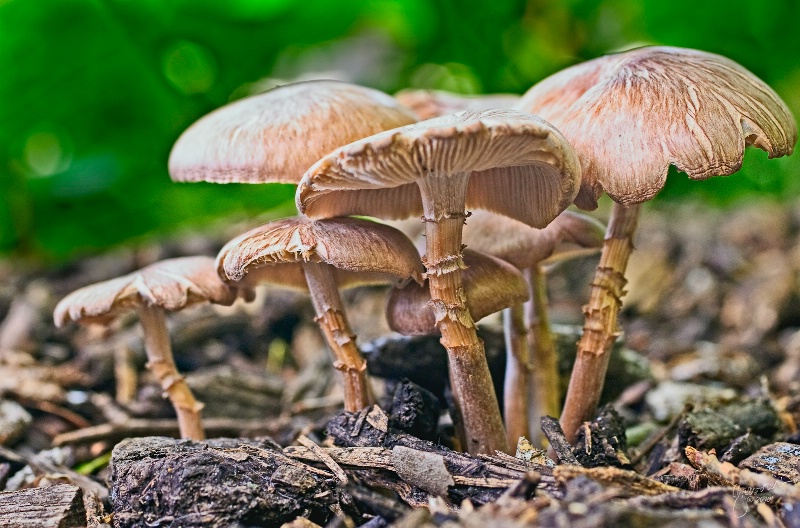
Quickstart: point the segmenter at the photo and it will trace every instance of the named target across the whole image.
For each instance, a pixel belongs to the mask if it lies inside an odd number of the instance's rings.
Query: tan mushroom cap
[[[508,94],[461,95],[444,91],[408,89],[395,94],[396,100],[413,110],[420,119],[429,119],[468,110],[503,109],[511,109],[520,99],[520,95]]]
[[[600,222],[588,216],[570,211],[564,211],[543,229],[532,228],[518,221],[486,211],[476,211],[467,220],[463,233],[463,243],[473,249],[492,255],[505,261],[520,269],[525,269],[546,262],[550,259],[559,260],[558,255],[567,256],[575,256],[586,253],[580,249],[592,249],[597,252],[602,246],[606,227]]]
[[[422,283],[423,267],[419,255],[410,240],[398,230],[369,220],[354,218],[339,218],[315,222],[303,217],[294,217],[276,221],[257,227],[228,242],[218,255],[216,264],[219,275],[232,281],[240,281],[247,276],[246,284],[264,282],[308,290],[302,267],[303,262],[324,262],[336,268],[337,285],[342,288],[365,284],[400,284],[412,279]]]
[[[470,314],[475,321],[508,307],[527,301],[529,297],[528,288],[520,272],[512,265],[500,259],[466,248],[462,256],[467,267],[462,274]],[[390,295],[387,307],[387,321],[391,329],[405,335],[427,335],[437,333],[435,317],[430,304],[430,294],[427,283],[423,285],[411,283],[401,288],[395,288]]]
[[[296,197],[299,210],[313,219],[359,214],[388,219],[400,219],[422,214],[422,203],[416,181],[431,174],[442,176],[471,173],[466,200],[467,208],[482,208],[512,217],[533,226],[543,227],[570,204],[580,185],[580,171],[577,158],[569,144],[556,129],[536,116],[512,110],[465,111],[380,133],[340,148],[320,160],[304,176],[299,185]]]
[[[611,68],[612,64],[618,62],[623,54],[614,54],[604,56],[568,67],[548,77],[534,85],[519,99],[513,108],[532,113],[554,124],[561,123],[573,104],[583,96],[589,89],[598,84],[602,75]]]
[[[172,149],[168,169],[173,180],[185,182],[205,181],[217,183],[297,183],[308,168],[321,157],[340,146],[377,132],[415,122],[416,116],[391,96],[376,90],[338,81],[309,81],[284,86],[231,103],[205,116],[184,131]]]
[[[564,134],[579,154],[583,171],[583,184],[575,202],[581,208],[593,210],[603,189],[618,203],[630,205],[650,200],[663,188],[670,164],[696,180],[735,173],[741,167],[745,145],[753,145],[766,151],[770,158],[791,154],[797,139],[797,128],[791,112],[772,89],[742,66],[722,56],[695,50],[666,47],[648,47],[600,58],[559,72],[532,87],[516,107],[537,114],[553,122]]]
[[[237,299],[237,290],[220,280],[216,272],[213,258],[199,256],[170,259],[154,263],[128,275],[84,287],[71,293],[59,302],[54,311],[54,323],[59,327],[70,321],[85,323],[106,323],[122,313],[132,310],[141,305],[156,306],[168,311],[176,311],[192,304],[208,301],[224,305],[231,305]]]

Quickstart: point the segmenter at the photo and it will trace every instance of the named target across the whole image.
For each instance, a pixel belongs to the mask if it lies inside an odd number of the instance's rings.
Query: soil
[[[382,315],[386,289],[361,287],[343,295],[374,385],[378,405],[357,413],[342,412],[342,395],[306,297],[261,286],[255,302],[228,307],[202,306],[169,316],[177,365],[200,401],[209,441],[178,440],[173,411],[146,365],[136,318],[121,318],[109,328],[69,326],[58,330],[51,324],[54,304],[75,287],[114,277],[163,258],[215,252],[227,237],[207,234],[183,237],[136,250],[120,250],[47,270],[16,261],[0,261],[0,493],[0,526],[370,526],[705,526],[800,526],[800,216],[789,207],[761,203],[723,212],[692,205],[659,210],[646,207],[629,270],[628,293],[622,315],[624,336],[616,346],[597,419],[581,427],[575,445],[568,445],[556,420],[544,418],[542,426],[553,457],[522,440],[515,453],[474,456],[459,452],[452,422],[445,354],[436,337],[403,338],[390,333]],[[562,388],[566,386],[595,258],[585,257],[549,271],[550,314],[557,332]],[[482,321],[480,330],[498,391],[502,391],[504,344],[499,316]]]

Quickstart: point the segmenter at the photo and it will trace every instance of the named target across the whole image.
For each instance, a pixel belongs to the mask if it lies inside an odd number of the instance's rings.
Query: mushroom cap
[[[511,109],[520,99],[520,95],[510,94],[462,95],[438,90],[423,90],[409,89],[398,92],[395,96],[399,102],[413,110],[420,119],[429,119],[468,110],[501,109]]]
[[[184,131],[173,147],[169,161],[169,172],[173,180],[184,182],[207,181],[217,183],[297,183],[308,168],[321,157],[340,146],[377,132],[415,122],[416,116],[391,96],[377,90],[337,81],[307,81],[283,86],[231,103],[203,117]]]
[[[570,204],[579,188],[580,172],[577,158],[569,144],[556,129],[536,116],[512,110],[483,110],[462,112],[383,132],[340,148],[324,157],[308,170],[299,184],[296,197],[299,210],[311,218],[323,218],[359,214],[388,219],[400,219],[422,214],[423,208],[417,181],[425,177],[470,174],[466,203],[467,208],[482,208],[512,217],[532,226],[543,227]]]
[[[605,233],[605,226],[597,220],[588,216],[570,211],[564,211],[543,229],[532,228],[515,220],[485,211],[476,211],[468,218],[463,231],[463,241],[468,247],[492,255],[505,261],[520,269],[524,269],[553,260],[561,260],[584,254],[586,249],[598,250],[602,247]]]
[[[524,95],[517,108],[540,115],[557,125],[579,154],[583,171],[583,184],[575,202],[581,208],[593,210],[603,189],[618,203],[630,205],[650,200],[664,187],[669,165],[674,165],[693,179],[702,180],[712,176],[732,174],[741,168],[745,145],[755,145],[768,153],[770,158],[791,154],[798,134],[793,115],[776,93],[762,81],[740,65],[722,56],[695,50],[667,47],[647,47],[597,59],[563,70],[535,85]]]
[[[54,321],[57,328],[70,321],[85,323],[107,323],[122,313],[132,310],[141,305],[157,306],[167,311],[178,311],[189,305],[207,301],[218,304],[231,305],[237,298],[238,291],[219,279],[211,257],[196,256],[163,260],[121,277],[83,287],[69,294],[59,302],[54,311]],[[251,291],[241,291],[242,295],[249,298]]]
[[[467,267],[461,272],[467,299],[467,305],[471,315],[475,321],[507,307],[527,301],[529,297],[528,287],[521,273],[512,265],[495,257],[465,248],[463,258]],[[426,335],[438,333],[434,313],[430,305],[430,293],[427,281],[423,285],[411,283],[401,288],[392,289],[387,306],[387,322],[392,330],[405,335]]]
[[[376,222],[357,218],[339,218],[317,221],[302,217],[292,217],[264,224],[235,238],[226,244],[217,256],[217,272],[224,280],[242,281],[247,275],[246,284],[265,282],[292,288],[307,290],[302,264],[306,262],[324,262],[336,268],[337,285],[342,288],[366,284],[390,284],[407,282],[410,278],[421,283],[424,269],[418,253],[409,239],[398,230]]]

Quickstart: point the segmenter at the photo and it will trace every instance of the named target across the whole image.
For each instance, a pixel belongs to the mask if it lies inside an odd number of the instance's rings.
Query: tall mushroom
[[[442,117],[387,131],[340,148],[320,160],[305,174],[298,187],[297,202],[299,210],[312,218],[328,218],[356,213],[394,220],[422,213],[426,234],[426,254],[424,258],[431,292],[431,302],[449,359],[452,386],[467,450],[472,453],[508,449],[504,429],[483,348],[468,310],[461,280],[463,266],[461,239],[467,207],[485,208],[517,219],[533,226],[544,227],[570,203],[579,187],[580,175],[577,159],[569,145],[555,129],[543,120],[525,113],[505,110],[487,110]]]
[[[215,270],[213,258],[208,257],[186,257],[160,261],[125,276],[91,285],[72,292],[59,302],[54,312],[55,325],[59,327],[70,321],[106,324],[123,313],[136,310],[143,330],[149,369],[155,374],[176,412],[181,437],[201,441],[204,437],[200,414],[203,405],[195,399],[183,378],[176,369],[166,323],[165,312],[181,310],[187,306],[207,301],[218,304],[231,305],[237,297],[237,290],[220,280]],[[242,293],[249,297],[251,291],[243,288]]]
[[[295,288],[307,286],[324,336],[335,358],[335,368],[343,374],[345,410],[357,411],[371,405],[371,395],[366,376],[366,364],[355,343],[355,337],[349,326],[338,289],[369,283],[394,283],[415,280],[421,283],[423,269],[418,253],[409,239],[396,229],[367,220],[354,218],[340,218],[313,222],[306,218],[297,217],[279,220],[257,227],[229,241],[216,258],[219,276],[231,281],[266,282]]]
[[[547,312],[547,301],[544,266],[548,262],[559,261],[599,250],[602,245],[605,227],[595,219],[566,210],[543,229],[532,228],[520,222],[485,211],[478,211],[469,218],[464,230],[464,242],[467,246],[492,255],[510,263],[523,272],[531,300],[523,306],[521,302],[505,310],[504,317],[507,357],[504,396],[504,413],[509,441],[513,446],[520,436],[537,437],[530,429],[528,396],[530,392],[529,381],[531,377],[534,394],[532,411],[535,416],[559,416],[561,398],[559,387],[558,361]]]
[[[560,71],[531,88],[516,107],[543,116],[559,127],[578,152],[583,170],[583,184],[575,202],[581,208],[594,209],[603,190],[615,201],[588,305],[585,309],[586,319],[561,421],[568,438],[574,440],[578,426],[593,415],[601,392],[611,346],[618,336],[617,321],[626,282],[624,276],[642,203],[654,197],[663,187],[670,164],[697,180],[733,173],[741,167],[745,146],[753,145],[767,152],[770,158],[791,154],[797,139],[797,127],[789,109],[769,86],[738,64],[722,56],[695,50],[666,47],[647,47],[597,59]]]
[[[297,183],[308,168],[321,157],[338,147],[374,133],[416,122],[414,114],[389,95],[373,89],[338,81],[308,81],[286,85],[231,103],[204,116],[184,131],[173,147],[169,161],[169,171],[173,181],[186,182],[206,181],[216,183]]]

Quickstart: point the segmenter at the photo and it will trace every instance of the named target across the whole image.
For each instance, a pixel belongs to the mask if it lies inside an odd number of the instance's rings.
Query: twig
[[[104,486],[89,478],[70,469],[56,464],[37,454],[24,451],[16,451],[0,446],[0,456],[14,462],[27,464],[36,474],[50,476],[62,475],[87,493],[93,494],[105,501],[108,496],[108,489]]]
[[[333,463],[353,469],[383,469],[398,473],[392,460],[393,452],[389,449],[376,447],[322,448],[317,445],[315,450],[304,444],[305,447],[291,446],[284,449],[284,454],[288,457],[311,462],[321,462],[330,468],[319,455],[318,450],[330,458]],[[506,488],[514,484],[525,475],[526,471],[514,472],[505,468],[493,467],[492,469],[504,474],[508,474],[510,478],[484,477],[475,477],[453,474],[451,475],[455,484],[460,485],[491,488]]]
[[[90,427],[90,422],[80,415],[55,403],[44,400],[34,400],[17,396],[16,401],[25,407],[32,408],[45,413],[51,414],[60,418],[72,425],[79,428]]]
[[[300,435],[297,440],[298,442],[313,452],[319,459],[323,463],[328,467],[340,483],[345,486],[348,482],[348,477],[342,468],[336,463],[332,457],[325,452],[321,447],[304,435]]]
[[[554,418],[547,416],[541,417],[541,424],[542,432],[548,440],[559,461],[564,464],[580,466],[579,462],[572,452],[572,447],[567,440],[563,431],[558,421]]]
[[[178,425],[176,420],[170,419],[129,419],[120,423],[110,423],[83,428],[58,435],[53,438],[53,445],[58,446],[70,444],[83,444],[98,441],[115,441],[130,437],[153,436],[153,435],[178,437]],[[203,421],[206,432],[211,436],[221,436],[227,434],[238,434],[245,431],[273,430],[279,425],[279,419],[265,420],[248,420],[221,418],[212,418]]]

